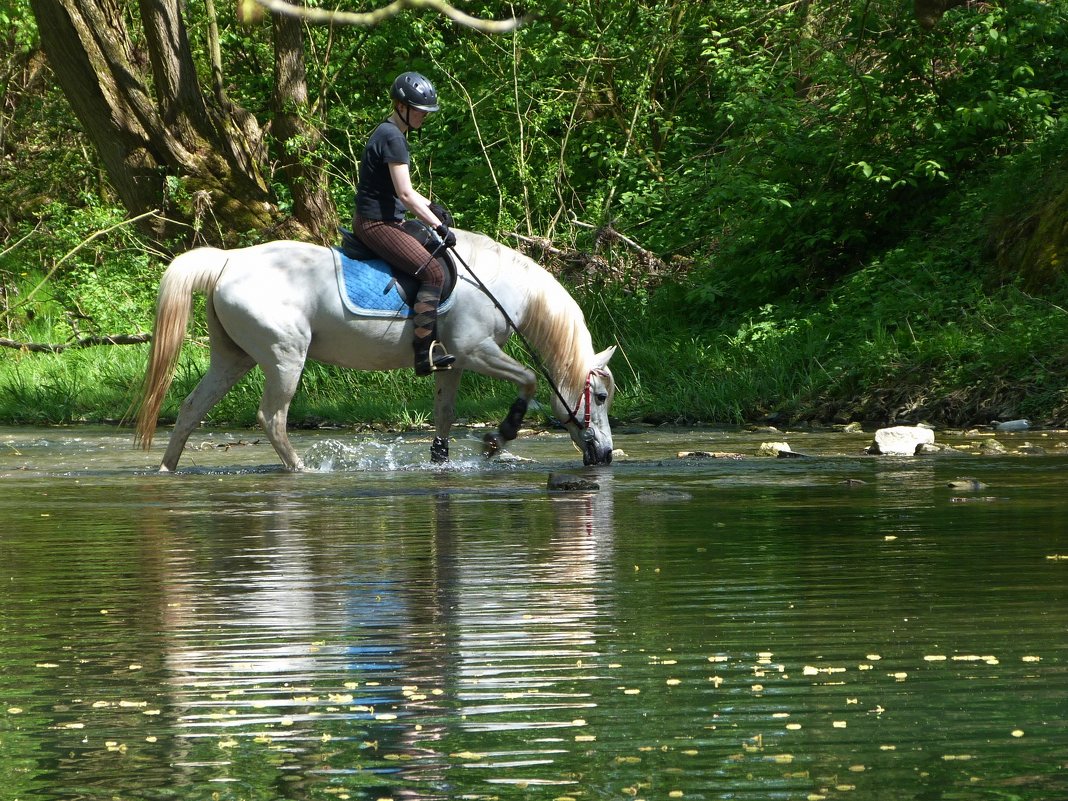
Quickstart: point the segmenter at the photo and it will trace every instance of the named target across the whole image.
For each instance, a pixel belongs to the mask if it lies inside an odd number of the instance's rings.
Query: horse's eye
[[[608,392],[598,392],[595,397],[596,400],[599,405],[603,405],[608,399]]]

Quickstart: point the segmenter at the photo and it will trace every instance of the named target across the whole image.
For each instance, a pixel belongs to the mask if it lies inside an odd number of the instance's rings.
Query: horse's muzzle
[[[612,463],[613,449],[610,443],[606,445],[598,442],[596,438],[588,438],[585,443],[583,449],[583,462],[585,466],[606,465]]]

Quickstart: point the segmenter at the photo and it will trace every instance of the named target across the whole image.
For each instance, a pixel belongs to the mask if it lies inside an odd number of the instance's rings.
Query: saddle
[[[432,258],[436,258],[443,270],[445,278],[441,296],[442,305],[449,298],[456,284],[457,270],[451,254],[432,230],[419,220],[406,220],[401,224],[404,230],[423,245],[428,253],[428,261]],[[417,292],[422,282],[419,278],[387,264],[392,278],[383,290],[384,295],[389,293],[395,286],[400,296],[409,307],[414,306]],[[342,240],[339,250],[348,258],[363,262],[381,261],[381,258],[360,241],[351,230],[339,228]]]

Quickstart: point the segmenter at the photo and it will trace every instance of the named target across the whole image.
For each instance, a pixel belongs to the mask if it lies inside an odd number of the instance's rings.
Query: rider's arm
[[[429,200],[412,187],[408,165],[403,163],[389,163],[390,174],[397,197],[409,212],[434,229],[441,225],[441,220],[429,209]]]

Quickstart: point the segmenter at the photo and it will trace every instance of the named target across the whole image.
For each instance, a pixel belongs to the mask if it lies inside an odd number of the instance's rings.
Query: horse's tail
[[[158,293],[155,324],[147,367],[138,408],[135,442],[145,450],[150,449],[158,420],[158,415],[174,376],[191,313],[193,293],[198,291],[211,294],[227,263],[225,252],[216,248],[200,248],[179,255],[172,261],[163,274]]]

